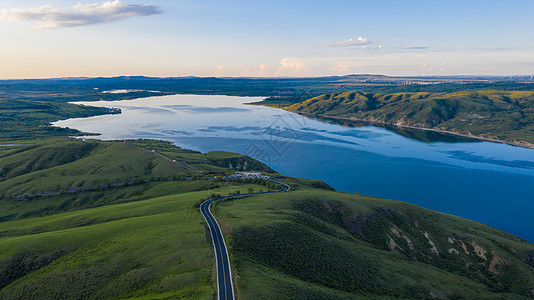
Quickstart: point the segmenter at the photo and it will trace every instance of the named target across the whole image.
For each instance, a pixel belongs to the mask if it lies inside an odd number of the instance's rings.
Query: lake
[[[339,191],[362,194],[403,201],[434,210],[478,221],[514,234],[534,243],[534,150],[503,144],[456,138],[451,136],[412,130],[403,130],[312,119],[277,109],[247,104],[263,98],[195,95],[174,95],[121,101],[78,103],[88,105],[122,108],[122,114],[60,121],[54,125],[102,134],[98,138],[103,140],[149,138],[173,141],[178,146],[205,152],[216,150],[230,151],[248,155],[267,164],[280,173],[295,177],[321,179]]]

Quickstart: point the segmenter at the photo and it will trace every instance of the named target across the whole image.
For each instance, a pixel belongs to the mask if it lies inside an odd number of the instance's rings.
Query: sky
[[[445,1],[413,0],[328,0],[257,1],[253,0],[114,0],[46,1],[38,0],[10,1],[0,0],[0,79],[137,75],[167,77],[181,76],[256,77],[309,76],[360,74],[405,75],[534,75],[534,0],[449,0]]]

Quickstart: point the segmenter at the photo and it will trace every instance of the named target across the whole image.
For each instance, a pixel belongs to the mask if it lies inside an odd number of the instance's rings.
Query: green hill
[[[402,126],[408,126],[453,132],[473,136],[500,140],[508,142],[534,146],[534,92],[528,91],[468,91],[448,93],[432,93],[424,92],[416,93],[376,94],[364,92],[347,92],[331,94],[327,94],[284,107],[284,109],[301,113],[331,117],[346,118]]]
[[[401,202],[309,188],[301,185],[297,190],[274,197],[266,195],[216,205],[215,213],[222,221],[230,238],[240,299],[360,299],[379,298],[396,299],[400,298],[419,299],[518,299],[534,297],[534,246],[506,233],[469,220],[434,212]]]
[[[214,194],[231,194],[250,190],[265,191],[276,187],[263,182],[255,183],[219,181],[212,178],[240,170],[255,170],[272,171],[266,166],[245,156],[226,152],[202,153],[176,147],[167,142],[146,140],[119,142],[82,141],[62,138],[55,138],[1,147],[0,162],[0,299],[28,299],[89,298],[108,299],[145,297],[149,299],[172,298],[211,299],[214,294],[214,278],[210,239],[198,209],[199,203]]]
[[[266,191],[277,187],[262,181],[240,182],[221,180],[220,176],[240,170],[262,170],[291,185],[291,192],[228,200],[214,206],[214,213],[221,222],[228,243],[240,299],[320,298],[324,299],[363,298],[493,298],[520,299],[534,296],[534,246],[514,236],[478,223],[394,201],[336,192],[322,182],[283,177],[259,162],[244,156],[226,152],[201,153],[176,147],[167,142],[148,140],[120,142],[81,141],[63,138],[55,138],[0,147],[0,299],[56,299],[60,298],[119,299],[214,299],[216,278],[211,239],[198,208],[201,201],[217,194],[234,194],[246,191]]]
[[[101,142],[94,140],[83,141],[61,138],[55,138],[29,144],[2,148],[14,148],[0,153],[0,199],[7,199],[0,202],[0,220],[12,219],[24,215],[39,215],[76,208],[113,203],[121,198],[139,194],[149,185],[161,181],[175,181],[182,185],[184,181],[201,182],[197,180],[235,170],[272,170],[263,164],[245,156],[233,153],[219,152],[202,153],[176,147],[167,142],[142,140],[123,142]],[[150,151],[140,150],[140,147],[150,147]]]
[[[0,142],[18,140],[23,140],[33,138],[38,138],[58,136],[66,136],[81,135],[79,131],[73,129],[54,127],[49,124],[57,120],[72,118],[80,118],[107,114],[107,109],[103,108],[77,105],[66,103],[58,103],[42,101],[36,101],[5,99],[0,99]]]

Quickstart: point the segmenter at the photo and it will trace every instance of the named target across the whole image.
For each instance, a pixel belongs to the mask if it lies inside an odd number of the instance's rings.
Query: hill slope
[[[348,118],[358,120],[377,122],[394,125],[419,127],[446,131],[480,137],[500,140],[534,146],[534,92],[526,91],[465,91],[450,93],[400,93],[383,95],[363,92],[350,92],[327,94],[285,107],[283,108],[295,112],[324,116]]]
[[[218,204],[215,209],[231,238],[231,247],[242,299],[283,299],[292,298],[339,299],[350,298],[471,299],[517,299],[534,297],[534,246],[499,230],[469,220],[434,212],[401,202],[343,193],[313,189],[301,185],[296,191],[275,196],[262,196]]]
[[[213,176],[235,172],[237,164],[248,170],[271,170],[261,163],[242,155],[226,152],[202,153],[173,146],[167,142],[147,140],[120,142],[81,141],[69,139],[56,138],[9,146],[0,146],[0,190],[3,194],[0,198],[0,299],[78,299],[85,298],[102,299],[135,298],[163,299],[167,298],[212,299],[214,294],[214,263],[211,251],[211,241],[198,208],[199,203],[214,194],[229,194],[247,190],[268,191],[270,185],[213,180]],[[150,147],[148,152],[142,147]]]
[[[92,107],[77,105],[66,103],[57,103],[42,101],[35,101],[4,99],[0,99],[0,142],[5,141],[22,140],[32,138],[39,138],[57,136],[66,136],[81,135],[79,131],[73,129],[54,127],[49,124],[52,122],[69,118],[80,118],[107,114],[107,108]]]
[[[12,146],[1,146],[0,159],[0,189],[4,195],[0,198],[0,299],[47,299],[70,298],[127,299],[214,299],[216,278],[210,237],[197,206],[203,201],[216,194],[234,194],[240,191],[264,191],[277,188],[264,181],[244,182],[212,179],[239,169],[272,171],[266,166],[245,156],[226,152],[201,153],[176,147],[166,142],[147,140],[123,142],[82,141],[55,138]],[[478,223],[434,212],[401,202],[335,192],[322,182],[284,177],[274,173],[269,174],[293,187],[289,193],[264,195],[226,201],[214,206],[215,216],[220,220],[228,243],[240,299],[311,298],[335,299],[352,298],[495,298],[518,299],[534,296],[534,246],[511,235]]]
[[[41,215],[76,208],[113,203],[121,198],[139,194],[145,189],[145,185],[163,181],[190,181],[236,170],[256,170],[273,171],[264,164],[242,155],[225,152],[212,152],[204,154],[199,152],[176,147],[167,142],[144,140],[126,142],[101,142],[93,140],[82,141],[62,138],[54,138],[19,146],[1,147],[11,149],[0,153],[0,220],[7,220],[27,216]],[[148,147],[156,152],[139,150],[139,146]]]

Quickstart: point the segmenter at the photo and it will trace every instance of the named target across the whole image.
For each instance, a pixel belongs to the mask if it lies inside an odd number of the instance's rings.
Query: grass
[[[213,151],[206,153],[202,153],[197,151],[186,149],[179,149],[170,142],[141,139],[129,141],[132,144],[145,149],[155,150],[174,160],[187,164],[191,168],[201,171],[213,173],[227,172],[228,168],[240,170],[259,170],[267,172],[275,172],[263,163],[240,154],[222,151]]]
[[[54,127],[49,124],[62,119],[87,117],[106,114],[106,108],[90,107],[64,103],[58,103],[39,101],[0,99],[0,129],[0,143],[4,143],[4,141],[13,141],[56,136],[68,136],[81,135],[82,133],[76,130],[65,128]]]
[[[227,167],[247,166],[247,170],[271,170],[264,165],[250,158],[241,155],[221,152],[204,154],[199,152],[179,148],[162,141],[152,141],[150,146],[147,141],[115,142],[101,142],[94,140],[83,141],[63,138],[54,138],[38,141],[0,153],[0,196],[6,200],[0,202],[0,220],[7,220],[27,216],[45,215],[53,212],[70,209],[78,209],[90,206],[110,204],[125,198],[146,197],[147,190],[155,191],[155,184],[162,192],[150,195],[157,196],[186,191],[193,189],[209,189],[218,184],[213,181],[208,180],[214,173],[220,175],[233,171]],[[142,146],[148,146],[158,152],[143,151],[133,147],[130,143]],[[177,164],[155,153],[160,153],[177,160]],[[175,183],[166,185],[167,180]]]
[[[31,197],[4,197],[0,199],[3,219],[0,223],[0,298],[29,298],[52,299],[60,298],[143,299],[173,298],[212,299],[215,293],[214,262],[210,237],[198,208],[199,203],[214,194],[232,194],[238,191],[269,190],[266,186],[257,184],[208,180],[206,170],[199,176],[149,151],[144,151],[124,143],[88,141],[57,138],[38,141],[3,152],[0,160],[3,176],[0,181],[4,194],[26,192],[51,191],[56,193]],[[102,188],[65,191],[68,187],[102,184]],[[167,149],[169,154],[181,155],[190,151],[175,147]],[[133,178],[143,179],[129,185],[109,186],[119,181],[132,181]],[[216,166],[229,174],[233,170]],[[204,157],[204,164],[209,165],[211,160]],[[224,158],[233,157],[238,155],[224,154]],[[199,158],[207,155],[195,153]]]
[[[277,187],[260,183],[216,180],[212,176],[235,172],[225,164],[252,160],[241,155],[222,152],[204,154],[175,147],[166,142],[146,140],[123,142],[80,141],[62,138],[33,140],[0,153],[1,180],[4,196],[0,200],[0,298],[37,298],[160,299],[170,298],[213,299],[216,288],[211,239],[198,209],[199,203],[217,194],[223,195],[268,190]],[[291,185],[291,192],[232,199],[214,204],[213,210],[226,236],[240,299],[322,298],[326,299],[405,298],[517,298],[532,297],[534,258],[534,246],[504,232],[477,223],[394,201],[336,192],[320,181],[291,178],[274,173],[268,174]],[[67,190],[73,187],[86,187],[100,183],[99,188]],[[194,167],[201,172],[184,169],[181,165]],[[204,166],[217,168],[216,175]],[[54,193],[36,195],[40,190]],[[264,168],[259,162],[248,165]]]
[[[75,188],[88,188],[111,184],[119,184],[134,180],[155,177],[168,177],[176,175],[185,175],[190,173],[178,165],[173,165],[151,153],[139,151],[123,143],[101,143],[94,141],[78,141],[66,140],[47,145],[46,143],[35,146],[30,146],[28,150],[1,158],[3,180],[0,184],[3,193],[17,195],[25,193],[36,193],[50,191],[65,191]],[[131,163],[132,159],[137,163]]]
[[[330,298],[357,298],[361,297],[392,298],[449,298],[520,299],[533,296],[534,278],[531,264],[525,263],[533,252],[534,246],[506,233],[472,221],[434,212],[401,202],[315,189],[303,185],[290,193],[257,196],[216,205],[214,212],[230,236],[229,241],[241,299]]]
[[[213,265],[210,246],[201,217],[193,204],[207,194],[203,192],[196,192],[98,208],[60,214],[48,217],[19,220],[2,224],[2,230],[16,229],[14,236],[1,239],[2,267],[3,282],[2,297],[13,298],[27,297],[52,298],[78,298],[90,296],[94,298],[122,298],[137,297],[161,292],[174,297],[186,296],[190,298],[209,299],[213,297],[211,270]],[[36,227],[42,232],[35,234],[24,234],[25,230],[34,231]],[[4,280],[10,275],[14,281]],[[18,277],[24,274],[23,281]],[[36,271],[31,267],[39,267]]]
[[[501,140],[513,143],[534,144],[534,92],[528,91],[511,91],[482,90],[478,91],[465,91],[449,93],[430,93],[426,92],[410,93],[378,94],[354,91],[341,93],[327,94],[285,107],[287,110],[321,116],[351,118],[358,120],[377,122],[385,124],[417,127],[448,131],[473,136]]]
[[[27,218],[0,223],[0,232],[10,235],[0,238],[1,267],[0,272],[1,298],[27,298],[38,297],[42,299],[61,298],[142,298],[160,297],[202,299],[211,299],[214,295],[212,271],[214,263],[211,251],[211,241],[201,216],[195,204],[209,195],[208,191],[199,191],[152,198],[145,200],[61,213],[43,217]],[[237,187],[230,186],[214,189],[209,192],[225,194],[251,187],[259,189],[263,186],[246,185]]]

